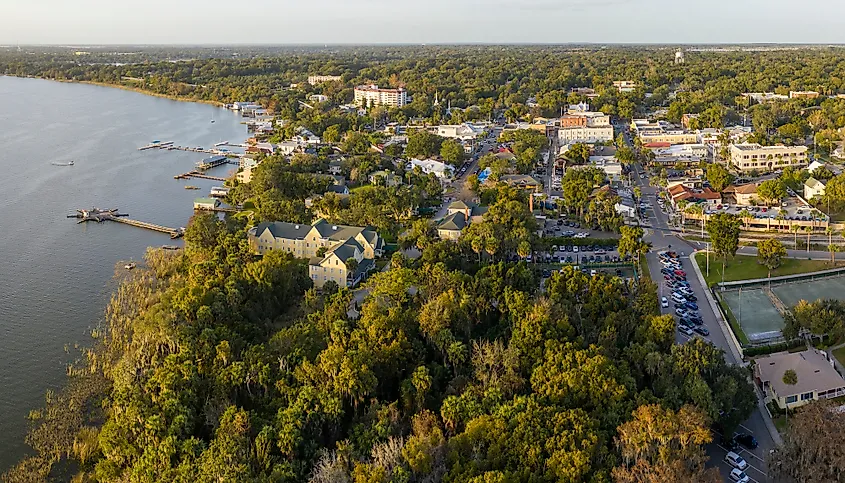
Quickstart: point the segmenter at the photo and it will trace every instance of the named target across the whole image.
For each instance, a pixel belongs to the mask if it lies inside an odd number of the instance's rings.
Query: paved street
[[[671,291],[666,286],[660,273],[662,266],[659,262],[657,253],[670,248],[681,256],[684,270],[688,273],[688,281],[697,298],[701,317],[711,334],[705,338],[724,351],[726,360],[731,364],[742,364],[742,360],[737,360],[716,317],[705,296],[705,291],[694,272],[689,255],[699,247],[688,243],[669,230],[668,220],[657,204],[657,188],[649,186],[648,179],[643,180],[637,167],[635,167],[636,178],[643,195],[643,201],[650,204],[651,208],[647,210],[646,217],[652,228],[646,230],[647,234],[645,240],[652,243],[654,249],[646,255],[651,276],[659,285],[659,296],[671,295]],[[750,463],[746,472],[752,481],[761,482],[768,481],[766,474],[765,456],[775,445],[764,421],[762,411],[758,408],[737,431],[750,433],[759,441],[759,447],[752,451],[745,449],[737,451]],[[711,463],[718,466],[727,482],[731,467],[723,460],[728,450],[717,444],[720,435],[716,435],[716,442],[708,447],[708,454],[711,459]],[[677,339],[679,343],[686,342],[690,338],[678,332]],[[670,308],[662,309],[663,313],[673,313],[674,309],[670,300]],[[693,337],[702,337],[697,334]]]

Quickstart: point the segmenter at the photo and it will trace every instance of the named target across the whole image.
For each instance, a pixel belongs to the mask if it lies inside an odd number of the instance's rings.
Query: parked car
[[[687,316],[687,312],[686,310],[681,308],[674,309],[676,314],[681,317],[685,317]]]
[[[694,331],[698,333],[703,336],[709,336],[709,332],[707,328],[703,326],[699,325],[694,327]]]
[[[679,324],[678,327],[678,331],[688,336],[692,336],[694,334],[693,330],[688,327],[685,325]]]
[[[746,447],[751,449],[755,449],[758,447],[758,443],[756,439],[752,435],[744,433],[739,433],[734,436],[734,438],[736,441]]]
[[[692,323],[696,325],[701,325],[703,324],[703,320],[699,317],[697,315],[691,314],[686,318]]]
[[[686,303],[686,299],[682,296],[679,294],[675,292],[676,293],[673,293],[671,297],[674,302],[683,304]]]
[[[662,297],[661,300],[661,307],[664,308],[668,308],[669,306],[668,301],[666,297]]]
[[[747,469],[748,465],[747,461],[738,454],[732,451],[727,453],[725,457],[725,461],[732,466],[737,469],[742,470]]]
[[[734,451],[738,450],[739,446],[733,437],[727,437],[723,435],[720,439],[720,445],[730,452],[734,452]],[[724,413],[721,410],[720,415]]]
[[[677,269],[674,272],[674,274],[682,277],[686,277],[686,273],[683,270]]]
[[[685,304],[686,308],[687,308],[694,311],[698,311],[699,309],[698,305],[694,302],[688,301]]]
[[[732,482],[741,483],[749,483],[750,479],[748,475],[743,472],[743,471],[736,468],[733,468],[730,473],[729,477]]]

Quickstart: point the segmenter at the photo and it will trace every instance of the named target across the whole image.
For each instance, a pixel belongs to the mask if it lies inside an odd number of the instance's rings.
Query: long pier
[[[207,175],[201,172],[197,171],[192,171],[185,173],[174,176],[174,179],[185,179],[196,178],[212,180],[217,181],[226,181],[226,178],[214,176]]]
[[[162,142],[153,141],[153,142],[145,146],[144,146],[137,149],[141,151],[151,149],[159,149],[168,148],[174,144],[174,141]]]
[[[77,209],[75,214],[71,214],[66,217],[71,218],[79,218],[78,224],[90,221],[101,223],[105,221],[112,221],[167,234],[173,239],[179,238],[184,235],[184,228],[173,228],[137,220],[127,218],[129,214],[121,214],[117,209],[105,210],[93,208],[89,210],[83,209]]]
[[[172,141],[164,142],[153,142],[137,149],[141,151],[152,149],[158,149],[170,151],[177,150],[181,151],[202,153],[216,155],[239,157],[243,156],[242,154],[230,152],[227,150],[217,149],[217,147],[226,145],[230,146],[247,147],[244,145],[240,145],[222,144],[218,143],[215,148],[209,149],[201,147],[192,147],[177,145]]]

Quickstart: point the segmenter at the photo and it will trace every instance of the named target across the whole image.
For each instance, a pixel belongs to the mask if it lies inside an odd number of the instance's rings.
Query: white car
[[[738,483],[749,483],[750,479],[743,471],[733,467],[729,476],[730,476],[731,481]]]
[[[725,457],[725,461],[735,468],[740,470],[744,470],[749,466],[746,460],[736,453],[732,452],[728,452]]]
[[[678,293],[673,293],[671,299],[676,303],[686,303],[686,299]]]
[[[670,306],[666,297],[662,297],[661,300],[661,307],[663,308],[667,308]]]

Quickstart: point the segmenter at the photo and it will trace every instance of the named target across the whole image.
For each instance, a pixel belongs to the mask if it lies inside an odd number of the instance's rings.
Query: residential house
[[[260,224],[248,230],[248,240],[258,254],[262,254],[274,250],[282,250],[291,253],[296,257],[309,259],[309,274],[316,287],[321,287],[329,280],[335,281],[340,287],[351,287],[358,283],[368,271],[374,267],[374,259],[382,255],[384,247],[384,241],[375,230],[368,228],[338,225],[332,225],[320,218],[311,225],[277,222]],[[351,258],[355,258],[357,267],[351,267],[347,262]],[[322,247],[326,250],[322,257],[316,256]]]
[[[330,174],[335,175],[341,175],[342,173],[342,161],[338,160],[334,160],[329,163],[329,165],[328,169]]]
[[[758,200],[757,191],[757,184],[752,183],[738,186],[732,185],[727,187],[723,192],[728,202],[736,205],[747,206],[755,204]]]
[[[437,225],[438,236],[442,239],[447,240],[457,240],[465,227],[471,223],[476,223],[483,220],[483,216],[487,211],[487,207],[482,207],[472,202],[468,203],[460,200],[456,200],[447,207],[447,214]]]
[[[681,201],[685,201],[691,203],[705,203],[711,206],[716,206],[722,203],[722,195],[719,193],[709,188],[697,189],[686,186],[682,184],[678,184],[669,188],[668,192],[675,207]]]
[[[320,94],[314,94],[309,96],[309,101],[317,103],[320,103],[327,102],[329,98],[327,96]]]
[[[392,172],[386,170],[382,170],[371,173],[368,178],[370,183],[376,185],[380,184],[389,187],[393,187],[398,186],[402,184],[402,177]]]
[[[446,182],[452,179],[454,175],[454,167],[445,163],[431,159],[422,160],[416,159],[411,159],[406,169],[408,170],[412,170],[418,167],[426,174],[433,173],[443,182]]]
[[[782,145],[770,146],[762,146],[756,143],[748,143],[746,144],[732,144],[730,148],[731,162],[735,168],[743,172],[757,171],[762,172],[775,170],[784,168],[788,166],[793,167],[803,166],[807,164],[807,146],[786,146]]]
[[[219,199],[207,197],[209,198],[196,198],[194,201],[194,210],[213,210],[219,207],[220,203]]]
[[[501,175],[498,180],[510,186],[537,192],[542,191],[542,183],[530,175],[513,174]]]
[[[593,89],[588,87],[577,87],[571,89],[570,92],[578,95],[582,95],[590,99],[596,98],[601,96]]]
[[[618,213],[628,218],[637,218],[637,205],[631,197],[624,197],[620,196],[619,201],[615,204],[615,208]]]
[[[618,81],[613,81],[613,86],[621,93],[628,92],[632,92],[636,89],[637,85],[635,81],[623,80]]]
[[[794,353],[783,352],[760,357],[755,360],[754,369],[755,381],[763,391],[767,400],[774,401],[782,409],[799,407],[816,400],[830,399],[845,396],[845,379],[833,368],[833,362],[829,360],[826,353],[817,349],[811,348],[805,351]],[[793,384],[784,383],[784,373],[789,370],[794,371],[797,377],[797,382]]]
[[[825,193],[826,183],[813,177],[808,178],[804,184],[804,188],[803,192],[805,200],[811,200],[817,196],[824,196]]]
[[[790,91],[789,96],[790,99],[815,99],[819,97],[819,92],[813,91]]]
[[[326,193],[330,193],[328,192],[334,193],[340,195],[347,195],[351,194],[347,186],[334,184],[328,187]]]

